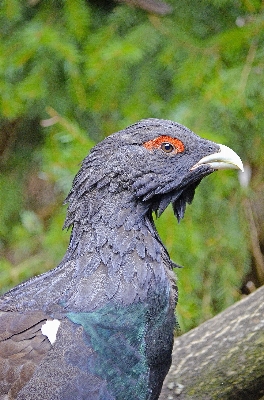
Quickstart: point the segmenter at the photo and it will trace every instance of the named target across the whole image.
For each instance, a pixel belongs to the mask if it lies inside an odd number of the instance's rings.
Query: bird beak
[[[212,167],[212,168],[216,170],[225,169],[240,169],[243,173],[244,171],[243,164],[239,156],[230,148],[224,145],[218,144],[219,148],[220,146],[220,151],[216,153],[206,156],[203,158],[190,169],[193,170],[202,165],[208,165]]]

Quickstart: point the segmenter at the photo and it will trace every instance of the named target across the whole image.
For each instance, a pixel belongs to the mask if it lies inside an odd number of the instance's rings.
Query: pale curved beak
[[[243,164],[239,156],[230,148],[224,145],[218,144],[219,148],[220,146],[220,151],[218,152],[204,157],[190,169],[193,170],[202,165],[208,165],[212,167],[212,168],[216,170],[225,169],[240,169],[243,173],[244,171]]]

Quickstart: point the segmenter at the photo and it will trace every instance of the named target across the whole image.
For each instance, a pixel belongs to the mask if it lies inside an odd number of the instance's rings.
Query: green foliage
[[[222,0],[195,2],[188,1],[171,2],[175,12],[165,17],[148,14],[141,10],[116,3],[109,12],[84,0],[45,1],[27,2],[15,0],[4,0],[0,5],[0,115],[1,188],[0,227],[0,275],[1,291],[33,275],[55,266],[64,254],[70,233],[61,233],[65,211],[61,206],[81,161],[95,142],[141,118],[152,117],[173,119],[188,126],[200,135],[232,147],[253,168],[252,193],[258,189],[263,177],[263,106],[264,101],[263,80],[263,5],[261,1],[229,2]],[[250,265],[250,248],[243,206],[245,194],[241,192],[236,173],[221,171],[203,182],[199,187],[193,204],[187,211],[184,221],[178,226],[169,210],[156,222],[173,259],[186,267],[178,271],[180,299],[178,313],[182,329],[187,330],[222,310],[240,297],[240,288]]]
[[[248,249],[245,243],[245,229],[241,223],[242,218],[241,209],[237,206],[241,200],[238,184],[232,177],[233,173],[222,171],[203,181],[197,190],[192,206],[187,209],[185,219],[178,225],[173,216],[172,210],[167,210],[157,223],[162,238],[166,244],[172,259],[183,268],[174,270],[178,276],[179,296],[179,303],[177,311],[181,329],[185,331],[198,325],[201,321],[201,310],[204,319],[210,318],[230,305],[241,296],[239,289],[245,273],[248,269],[249,264],[248,255]]]

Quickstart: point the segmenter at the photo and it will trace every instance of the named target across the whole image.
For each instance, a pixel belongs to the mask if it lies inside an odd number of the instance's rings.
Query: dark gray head
[[[217,169],[230,168],[244,169],[239,157],[229,148],[201,138],[185,127],[169,120],[147,119],[134,124],[123,130],[113,134],[95,146],[84,160],[81,168],[75,178],[72,189],[66,201],[69,205],[68,215],[65,226],[71,226],[78,218],[78,205],[85,197],[89,203],[89,196],[96,191],[106,190],[113,194],[124,192],[131,194],[131,200],[146,205],[146,209],[155,211],[159,216],[171,202],[178,221],[184,216],[186,203],[191,203],[195,189],[202,179]],[[100,203],[100,195],[97,198]]]

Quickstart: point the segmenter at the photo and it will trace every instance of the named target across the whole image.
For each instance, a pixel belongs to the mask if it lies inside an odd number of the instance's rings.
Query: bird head
[[[135,200],[144,204],[146,208],[160,215],[171,202],[178,221],[184,216],[186,205],[193,200],[195,189],[200,182],[202,178],[219,169],[243,169],[242,161],[234,151],[227,147],[201,138],[182,125],[168,120],[146,119],[134,124],[123,130],[111,135],[94,147],[84,161],[81,168],[74,181],[72,190],[67,200],[71,205],[71,198],[82,197],[95,189],[99,190],[105,187],[111,193],[126,191]]]

